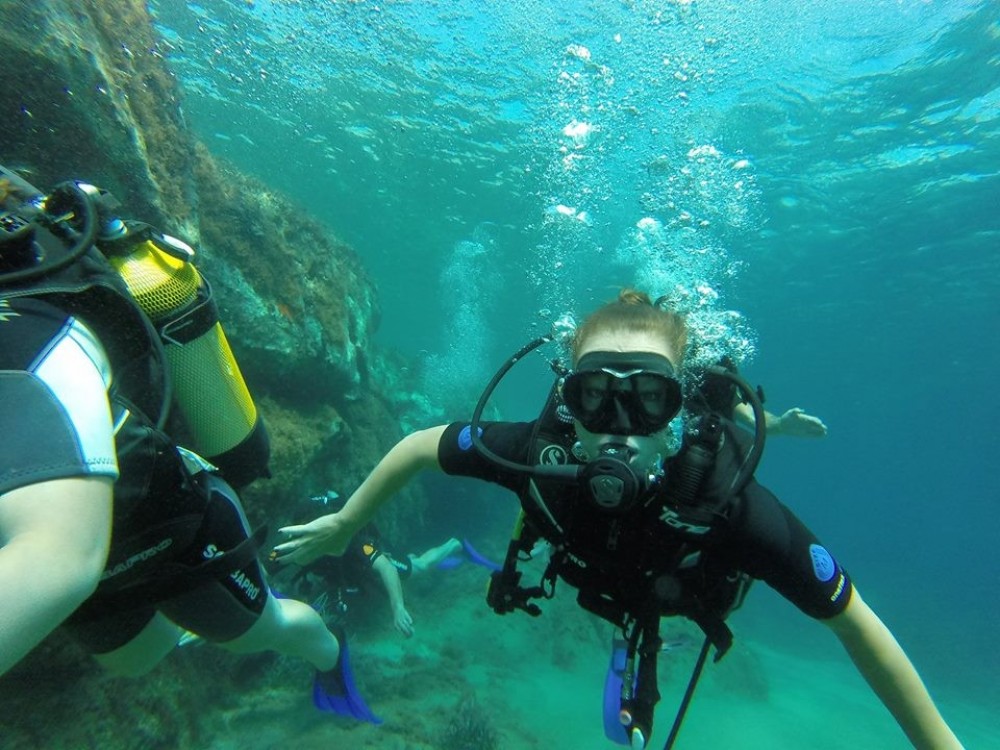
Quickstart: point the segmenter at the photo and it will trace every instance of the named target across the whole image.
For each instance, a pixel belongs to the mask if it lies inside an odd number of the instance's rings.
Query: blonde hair
[[[647,293],[631,288],[624,288],[619,293],[617,300],[607,303],[588,316],[578,328],[573,339],[573,358],[575,363],[587,339],[598,332],[627,333],[643,333],[662,338],[676,357],[679,366],[684,355],[687,341],[687,327],[683,317],[675,312],[664,309],[653,303]]]

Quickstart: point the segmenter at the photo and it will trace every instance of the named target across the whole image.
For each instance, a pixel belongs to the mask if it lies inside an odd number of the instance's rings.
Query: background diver
[[[468,541],[452,538],[419,554],[400,555],[393,552],[374,522],[368,522],[353,538],[346,552],[340,557],[324,556],[299,569],[289,583],[294,586],[306,582],[323,589],[316,599],[328,615],[342,616],[349,612],[352,595],[365,593],[376,578],[387,596],[395,629],[405,637],[412,637],[415,631],[413,618],[406,605],[402,582],[437,568],[451,569],[467,561],[487,568],[492,571],[499,570],[500,566],[481,555]],[[314,511],[316,505],[343,507],[336,492],[328,491],[323,494],[310,498],[310,510]]]

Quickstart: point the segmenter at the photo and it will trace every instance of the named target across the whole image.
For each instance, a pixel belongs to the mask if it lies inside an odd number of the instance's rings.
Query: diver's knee
[[[421,556],[418,556],[408,552],[407,556],[409,563],[411,574],[420,574],[426,571],[427,567]]]
[[[217,644],[225,649],[235,652],[246,652],[271,649],[286,651],[285,643],[290,639],[294,640],[312,629],[326,629],[321,616],[307,604],[297,600],[269,596],[264,609],[259,618],[242,634],[231,640]]]
[[[278,618],[282,625],[286,627],[307,626],[307,627],[319,625],[325,628],[325,624],[320,614],[315,609],[304,602],[294,599],[275,599],[277,606]]]

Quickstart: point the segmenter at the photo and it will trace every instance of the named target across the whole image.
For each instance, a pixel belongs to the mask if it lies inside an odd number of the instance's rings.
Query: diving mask
[[[680,411],[683,401],[682,390],[672,365],[666,357],[652,352],[636,352],[622,353],[597,351],[582,356],[574,371],[565,378],[562,389],[562,398],[571,414],[588,432],[609,435],[650,436],[663,430]]]

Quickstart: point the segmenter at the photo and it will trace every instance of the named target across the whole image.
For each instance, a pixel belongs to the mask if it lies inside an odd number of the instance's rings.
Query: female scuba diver
[[[741,603],[750,579],[761,579],[804,612],[828,626],[916,748],[961,748],[901,646],[863,599],[840,564],[790,511],[752,477],[763,447],[763,409],[751,388],[730,374],[757,414],[755,439],[715,412],[700,413],[697,387],[683,388],[680,371],[688,336],[683,318],[652,303],[645,293],[624,289],[617,299],[594,312],[573,334],[573,370],[561,372],[542,416],[529,423],[479,422],[483,407],[498,382],[521,356],[552,337],[530,343],[506,363],[487,388],[471,420],[411,433],[387,453],[340,512],[281,529],[286,539],[273,550],[279,560],[304,564],[324,554],[340,555],[380,506],[424,468],[475,477],[507,487],[521,498],[521,514],[502,570],[493,574],[487,602],[500,614],[520,609],[537,616],[541,609],[531,599],[552,597],[557,578],[578,589],[579,604],[620,628],[605,686],[605,731],[610,739],[633,748],[645,748],[650,738],[657,694],[656,677],[660,617],[681,615],[694,621],[705,633],[705,642],[665,748],[672,746],[710,645],[719,659],[733,640],[724,617]],[[551,544],[551,560],[538,586],[522,587],[517,566],[540,539]],[[679,448],[671,424],[684,406],[688,416]]]

